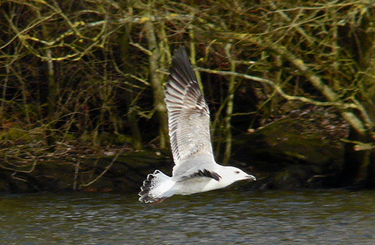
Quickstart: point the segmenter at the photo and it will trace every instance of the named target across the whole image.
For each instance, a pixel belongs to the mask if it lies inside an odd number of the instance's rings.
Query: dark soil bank
[[[330,121],[326,126],[322,125],[323,120],[318,122],[300,117],[289,116],[275,121],[266,126],[251,133],[237,135],[233,142],[232,156],[230,164],[236,166],[257,177],[256,182],[242,184],[240,188],[271,189],[318,188],[331,187],[335,182],[335,177],[340,169],[343,159],[343,145],[338,139],[342,137],[345,130],[339,125],[334,125]],[[0,191],[7,192],[77,191],[106,192],[110,191],[121,192],[137,192],[147,174],[159,169],[170,176],[173,164],[170,152],[154,151],[131,151],[117,155],[90,159],[73,157],[42,161],[35,164],[33,171],[15,172],[9,169],[3,169],[0,173]]]

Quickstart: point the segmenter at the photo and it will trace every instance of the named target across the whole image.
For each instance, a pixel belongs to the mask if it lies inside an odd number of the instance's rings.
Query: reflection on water
[[[80,194],[60,195],[46,194],[24,195],[0,195],[0,244],[198,244],[333,244],[375,244],[375,192],[367,191],[353,192],[344,190],[294,191],[250,191],[242,192],[228,189],[188,196],[176,196],[156,205],[147,205],[139,203],[136,195],[104,194]]]

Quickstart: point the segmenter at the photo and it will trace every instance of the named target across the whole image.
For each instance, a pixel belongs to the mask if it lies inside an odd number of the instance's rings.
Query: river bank
[[[345,137],[347,126],[336,120],[334,114],[327,114],[325,110],[315,111],[310,110],[278,118],[262,127],[235,136],[233,142],[232,156],[229,164],[236,166],[257,177],[257,181],[253,183],[242,183],[240,188],[261,189],[326,188],[335,186],[335,178],[341,167],[343,161],[344,149],[343,143],[340,139]],[[8,159],[7,163],[3,162],[0,174],[0,191],[13,193],[26,192],[66,192],[73,191],[96,192],[137,192],[147,174],[158,169],[169,175],[171,174],[173,163],[170,151],[159,151],[151,146],[142,151],[134,151],[128,147],[107,148],[98,153],[94,153],[86,149],[76,149],[71,146],[66,146],[66,154],[40,153],[40,156],[24,165],[11,166],[12,159]],[[220,162],[220,154],[217,161]]]

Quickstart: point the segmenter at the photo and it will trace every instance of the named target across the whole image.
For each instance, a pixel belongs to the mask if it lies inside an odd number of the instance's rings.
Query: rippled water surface
[[[62,195],[50,194],[6,195],[0,196],[0,244],[375,244],[375,191],[369,191],[324,190],[316,191],[256,191],[222,190],[189,196],[176,196],[156,205],[147,205],[139,203],[136,195],[104,194],[76,194]]]

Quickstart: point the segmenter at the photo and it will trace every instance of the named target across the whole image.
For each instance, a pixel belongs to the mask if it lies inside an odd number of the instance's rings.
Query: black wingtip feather
[[[150,196],[150,191],[153,187],[153,181],[155,177],[155,175],[159,173],[161,171],[157,170],[154,173],[150,174],[148,174],[146,180],[143,181],[143,184],[140,189],[142,190],[137,194],[140,196],[139,201],[146,203],[153,202],[154,202],[154,198]]]
[[[179,77],[180,77],[179,81],[186,81],[195,82],[198,80],[197,79],[190,61],[187,53],[185,47],[181,45],[179,48],[174,51],[174,53],[169,71],[170,72],[170,76]]]

